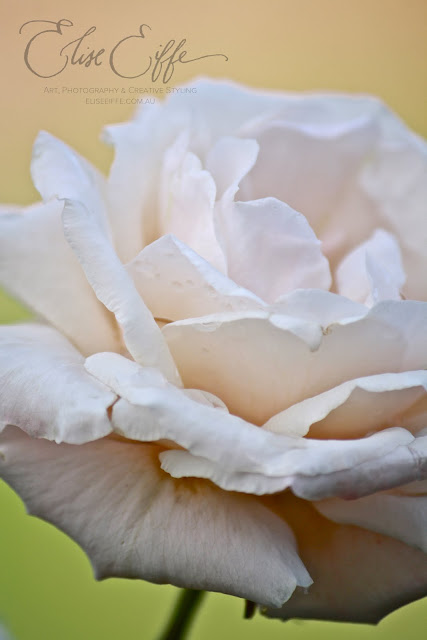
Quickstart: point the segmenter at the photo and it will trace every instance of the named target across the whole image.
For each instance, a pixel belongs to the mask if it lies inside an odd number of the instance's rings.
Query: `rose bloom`
[[[163,103],[144,106],[130,122],[107,127],[104,137],[116,150],[108,179],[64,143],[42,131],[34,144],[31,175],[43,201],[26,208],[4,207],[1,216],[1,282],[37,314],[37,322],[0,327],[0,468],[2,477],[18,492],[31,512],[67,532],[88,553],[97,579],[118,576],[233,594],[258,604],[266,615],[285,619],[297,617],[374,623],[395,608],[427,594],[427,146],[377,99],[363,96],[265,93],[227,83],[198,81],[196,93],[177,93]]]

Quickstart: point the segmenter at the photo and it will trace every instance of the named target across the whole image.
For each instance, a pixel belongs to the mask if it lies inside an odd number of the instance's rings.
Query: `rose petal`
[[[122,329],[124,340],[129,351],[136,361],[157,368],[175,383],[179,385],[179,375],[166,343],[150,312],[138,294],[130,277],[116,255],[112,247],[91,214],[81,203],[70,200],[65,200],[63,220],[65,236],[81,264],[86,275],[98,298],[116,317],[118,323]]]
[[[395,302],[379,303],[364,317],[357,319],[344,319],[326,328],[323,337],[316,342],[316,331],[309,331],[305,343],[304,333],[298,327],[308,330],[311,325],[293,318],[293,328],[287,321],[287,316],[276,315],[269,318],[268,313],[260,311],[229,314],[216,314],[199,319],[184,320],[166,325],[163,331],[186,387],[195,387],[212,392],[223,400],[231,412],[262,425],[275,414],[304,399],[318,394],[347,380],[380,373],[424,369],[427,361],[427,307],[426,303],[405,301]]]
[[[226,254],[229,277],[250,290],[268,302],[272,302],[281,295],[294,289],[307,287],[330,289],[331,279],[328,262],[321,252],[320,244],[305,218],[285,204],[274,198],[266,198],[249,202],[233,202],[226,200],[218,205],[217,216],[219,229]]]
[[[304,439],[300,445],[290,439],[277,443],[276,455],[267,450],[262,452],[265,460],[263,464],[254,464],[252,471],[244,460],[239,460],[232,470],[208,452],[195,456],[185,451],[166,451],[161,455],[162,468],[175,478],[194,477],[209,479],[223,489],[259,495],[279,492],[289,488],[298,496],[308,500],[319,500],[333,496],[356,498],[378,491],[393,489],[407,483],[427,479],[427,437],[411,439],[408,431],[397,429],[390,429],[364,439],[348,441],[330,440],[319,445],[319,441]],[[202,448],[190,446],[190,450],[199,452]]]
[[[415,407],[421,398],[426,399],[427,383],[427,370],[398,373],[388,373],[358,378],[344,383],[334,388],[302,401],[275,415],[263,427],[274,432],[305,436],[309,431],[312,438],[350,438],[361,437],[372,431],[392,426],[403,426],[408,428],[406,421],[406,412]],[[414,424],[413,416],[410,424]]]
[[[158,464],[159,446],[139,445],[106,439],[78,447],[31,440],[18,431],[7,429],[1,436],[0,463],[1,474],[23,497],[29,512],[53,523],[77,540],[89,556],[98,579],[114,576],[143,579],[158,583],[171,583],[177,586],[225,592],[272,606],[279,606],[289,598],[297,585],[307,586],[312,583],[297,554],[293,537],[287,525],[254,498],[223,492],[206,483],[198,481],[175,481],[161,471]]]
[[[188,93],[173,93],[161,104],[146,104],[136,112],[134,119],[127,123],[106,127],[103,138],[115,147],[115,156],[108,180],[108,193],[112,211],[111,220],[118,256],[125,262],[129,261],[146,245],[158,238],[158,178],[164,152],[183,130],[190,129],[191,137],[190,150],[198,155],[204,163],[207,154],[218,138],[233,135],[244,122],[258,116],[260,112],[273,113],[283,101],[283,95],[272,92],[254,92],[234,83],[201,79],[190,82]]]
[[[300,474],[293,479],[292,488],[295,494],[309,500],[319,500],[330,497],[357,498],[377,492],[394,488],[410,482],[423,480],[427,479],[427,436],[418,436],[411,442],[404,442],[377,458],[366,459],[353,467],[321,474],[311,477],[307,474]],[[393,436],[394,429],[389,429],[370,436],[367,440],[372,443],[381,441],[372,438]],[[353,443],[361,443],[352,439],[349,452]],[[325,441],[334,443],[338,441]]]
[[[382,119],[382,135],[375,154],[371,155],[370,161],[363,168],[360,179],[362,187],[375,206],[382,224],[399,238],[407,280],[403,292],[406,297],[425,300],[427,296],[427,288],[425,280],[422,276],[426,268],[427,227],[425,222],[427,209],[427,144],[413,133],[397,118],[385,110]]]
[[[215,182],[209,172],[203,169],[199,158],[193,153],[188,151],[189,140],[187,132],[180,135],[172,146],[165,153],[160,181],[159,206],[161,234],[171,233],[187,244],[220,271],[226,271],[225,257],[217,241],[214,226],[213,212],[216,192]]]
[[[401,300],[400,292],[405,282],[406,277],[403,269],[399,245],[393,235],[381,229],[377,229],[368,240],[358,246],[344,258],[337,268],[335,276],[338,293],[358,302],[371,306],[380,301],[388,299]]]
[[[107,181],[107,191],[111,214],[110,220],[118,256],[124,262],[128,262],[147,244],[153,241],[158,233],[156,216],[157,212],[157,193],[154,186],[157,182],[161,164],[161,150],[165,145],[162,134],[165,128],[156,126],[156,119],[161,107],[156,105],[146,105],[141,126],[136,126],[134,122],[123,123],[104,128],[103,140],[114,147],[115,155]]]
[[[197,78],[182,86],[183,92],[174,92],[168,96],[166,101],[161,104],[162,112],[158,114],[164,124],[166,120],[169,126],[176,124],[182,131],[185,126],[192,126],[198,147],[195,152],[201,154],[202,160],[219,138],[239,133],[244,124],[259,118],[260,114],[272,116],[286,101],[288,96],[280,92],[250,89],[235,82],[203,78]],[[142,128],[146,126],[146,117],[151,105],[144,105],[136,112],[134,121],[135,127]],[[155,131],[157,136],[163,132]]]
[[[360,170],[378,140],[379,134],[379,121],[383,107],[378,100],[367,97],[314,94],[296,97],[285,95],[280,112],[269,118],[261,118],[251,126],[245,128],[244,135],[257,139],[260,145],[260,153],[255,167],[241,185],[242,199],[249,199],[273,196],[287,203],[307,217],[317,236],[322,240],[325,252],[332,260],[355,242],[360,242],[372,228],[375,213],[358,182]]]
[[[0,275],[1,283],[6,289],[63,333],[86,355],[100,351],[120,351],[122,347],[118,328],[113,315],[99,302],[88,283],[80,266],[64,237],[61,220],[64,203],[54,200],[43,204],[38,204],[14,212],[4,212],[0,214]]]
[[[213,177],[216,185],[218,201],[227,193],[227,198],[233,198],[241,181],[248,172],[252,169],[256,162],[259,146],[255,140],[235,138],[228,136],[218,139],[209,152],[206,159],[206,167]]]
[[[392,610],[427,595],[427,555],[393,539],[352,526],[338,525],[327,520],[318,514],[313,507],[304,501],[298,501],[289,494],[269,499],[268,505],[289,521],[296,534],[301,555],[315,582],[306,593],[299,589],[281,609],[263,611],[267,616],[281,619],[298,618],[319,619],[376,624]]]
[[[314,505],[320,513],[334,522],[341,524],[351,524],[392,537],[427,553],[427,496],[405,496],[382,493],[368,496],[351,501],[347,501],[339,499],[331,499],[318,502]]]
[[[108,222],[105,200],[106,194],[106,180],[100,172],[86,160],[60,140],[44,131],[40,131],[34,143],[31,165],[31,173],[34,184],[45,202],[54,198],[62,199],[67,198],[83,202],[94,216],[105,234],[111,238],[111,234]]]
[[[189,449],[196,455],[205,455],[231,469],[244,465],[252,469],[253,465],[258,465],[263,468],[271,464],[271,459],[281,453],[278,443],[288,444],[289,440],[258,428],[237,417],[194,400],[189,393],[189,389],[181,390],[167,383],[166,379],[160,380],[157,373],[155,384],[152,380],[152,374],[137,364],[117,354],[102,353],[94,355],[86,360],[85,367],[88,372],[115,391],[122,398],[113,406],[112,417],[115,432],[129,439],[144,441],[155,441],[167,439]],[[302,440],[293,442],[297,448]]]
[[[416,481],[409,483],[399,487],[395,488],[392,493],[395,495],[412,496],[423,496],[427,495],[427,478],[426,480]]]
[[[270,310],[279,314],[290,315],[308,321],[318,323],[325,331],[328,326],[345,319],[355,319],[364,316],[368,311],[366,307],[347,298],[330,292],[319,289],[307,289],[299,289],[279,297],[273,305],[271,305]]]
[[[427,436],[415,438],[407,430],[398,428],[388,429],[359,440],[314,440],[278,435],[256,427],[215,407],[215,401],[202,402],[162,380],[151,381],[152,373],[117,354],[104,354],[93,355],[86,360],[85,367],[89,372],[121,397],[112,410],[113,427],[115,432],[129,439],[143,441],[167,440],[187,449],[193,455],[207,460],[190,461],[190,475],[194,475],[194,467],[223,488],[253,493],[267,493],[291,486],[296,493],[310,499],[319,499],[333,495],[357,496],[423,479],[427,473]]]
[[[264,307],[264,303],[249,291],[239,286],[213,267],[189,247],[173,236],[167,235],[144,248],[126,267],[131,276],[140,295],[155,317],[173,321],[190,317],[197,317],[221,311],[259,309]]]
[[[18,426],[33,437],[77,444],[102,437],[110,433],[112,429],[107,412],[116,399],[115,394],[87,373],[84,368],[84,358],[63,336],[54,330],[40,325],[25,325],[0,326],[0,425],[12,424]]]
[[[346,179],[354,173],[375,138],[375,117],[379,109],[379,103],[372,99],[351,98],[334,95],[313,95],[284,100],[280,115],[261,121],[245,129],[246,135],[258,139],[260,146],[259,160],[248,178],[252,192],[258,197],[273,196],[288,203],[296,209],[303,212],[312,222],[331,210]]]

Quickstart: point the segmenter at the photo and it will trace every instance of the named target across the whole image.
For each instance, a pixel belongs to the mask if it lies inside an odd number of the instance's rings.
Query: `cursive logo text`
[[[32,20],[23,24],[19,31],[20,35],[30,25],[43,25],[42,29],[37,31],[26,44],[24,55],[24,61],[27,67],[32,73],[41,78],[50,78],[60,75],[69,65],[90,68],[100,67],[108,58],[108,64],[114,74],[125,79],[141,78],[147,74],[153,83],[159,80],[165,84],[170,81],[178,64],[186,64],[209,58],[218,57],[228,61],[228,57],[220,53],[207,54],[191,58],[185,48],[187,42],[185,38],[180,40],[170,39],[164,46],[160,46],[155,52],[149,50],[145,41],[147,36],[151,31],[151,27],[146,24],[141,24],[137,33],[126,36],[118,41],[108,54],[105,48],[97,49],[90,45],[90,37],[96,30],[96,26],[91,26],[83,35],[64,44],[59,52],[57,69],[52,73],[46,74],[40,66],[34,53],[35,42],[40,43],[42,39],[52,38],[47,34],[52,34],[56,38],[62,38],[58,41],[61,45],[68,28],[74,27],[73,21],[66,19],[62,19],[56,22],[47,20]],[[140,48],[141,69],[137,74],[129,75],[119,62],[119,54],[126,54],[126,48],[131,43],[137,43]]]

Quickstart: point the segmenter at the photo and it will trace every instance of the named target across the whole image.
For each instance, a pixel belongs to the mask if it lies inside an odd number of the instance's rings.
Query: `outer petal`
[[[375,117],[379,109],[379,103],[372,99],[351,98],[334,95],[310,95],[286,100],[278,116],[261,119],[245,129],[245,135],[258,139],[260,146],[259,159],[248,179],[254,197],[274,196],[285,201],[308,217],[313,225],[320,218],[330,212],[343,185],[359,166],[364,155],[376,139]]]
[[[90,373],[114,390],[121,398],[112,408],[112,419],[115,432],[129,439],[146,442],[164,440],[175,443],[200,459],[196,461],[178,455],[178,473],[168,459],[167,470],[178,476],[198,476],[209,478],[223,488],[251,493],[271,493],[292,486],[295,493],[309,499],[319,499],[336,495],[355,497],[427,477],[427,436],[414,438],[407,430],[397,428],[385,430],[366,438],[355,440],[314,440],[278,435],[256,427],[224,411],[211,396],[200,398],[176,388],[144,368],[116,354],[98,354],[86,360],[85,366]]]
[[[31,167],[31,172],[34,184],[45,202],[55,198],[61,199],[66,198],[82,201],[96,218],[98,223],[106,235],[110,236],[110,232],[105,202],[106,192],[106,181],[103,175],[94,167],[66,144],[44,131],[40,131],[34,143]]]
[[[390,299],[401,300],[400,292],[405,282],[406,277],[403,268],[399,246],[393,235],[378,228],[368,240],[358,246],[344,258],[337,268],[335,276],[338,291],[341,295],[370,306],[382,300]]]
[[[86,279],[80,266],[64,237],[61,220],[63,203],[55,200],[42,204],[38,204],[19,211],[4,212],[0,214],[0,279],[3,286],[67,336],[85,355],[104,350],[120,351],[122,347],[118,328],[113,315],[98,301]]]
[[[383,115],[381,140],[375,152],[363,168],[360,179],[362,187],[375,206],[382,225],[387,228],[399,238],[407,280],[403,293],[408,298],[427,300],[427,289],[424,274],[426,266],[427,227],[426,223],[427,203],[427,144],[408,130],[404,124],[386,110]]]
[[[37,325],[0,326],[0,425],[14,424],[18,426],[34,437],[79,444],[105,436],[111,432],[111,425],[107,412],[116,399],[116,395],[86,372],[83,365],[84,359],[61,334],[52,329]]]
[[[249,202],[222,202],[217,210],[218,225],[227,256],[228,274],[232,279],[255,293],[268,302],[272,302],[281,295],[295,289],[309,287],[329,290],[331,279],[328,262],[322,253],[319,242],[304,216],[273,197]]]
[[[161,238],[145,248],[126,266],[140,295],[155,317],[172,321],[192,317],[196,317],[222,311],[256,309],[264,308],[264,303],[249,291],[241,287],[218,271],[189,247],[173,236],[169,235]]]
[[[309,476],[303,473],[293,479],[292,488],[295,494],[309,500],[319,500],[325,498],[337,496],[349,499],[361,497],[379,491],[394,488],[415,481],[425,480],[427,476],[427,436],[418,436],[412,442],[404,443],[388,451],[384,454],[361,462],[340,471],[335,471]],[[366,439],[373,444],[377,438],[393,436],[394,428],[377,433]],[[341,459],[338,446],[336,452],[336,459]],[[350,455],[352,444],[360,441],[350,441]],[[332,443],[332,451],[337,446]],[[327,441],[334,443],[338,441]]]
[[[381,303],[360,319],[344,319],[326,328],[316,343],[316,332],[294,318],[292,327],[287,316],[273,315],[269,317],[265,312],[249,312],[238,314],[218,314],[195,320],[181,321],[166,325],[163,330],[186,387],[195,387],[209,391],[220,397],[233,412],[261,425],[275,414],[304,399],[318,394],[345,381],[362,376],[424,368],[427,361],[427,307],[425,303],[403,301]]]
[[[416,423],[414,414],[422,399],[427,400],[427,371],[421,370],[393,374],[389,373],[359,378],[346,382],[339,386],[291,406],[284,411],[272,417],[263,427],[277,433],[293,433],[304,437],[310,430],[310,438],[355,438],[391,426],[401,426],[408,427],[406,416],[410,416],[410,424],[414,431],[423,427],[424,412],[420,411],[420,424]]]
[[[66,200],[63,214],[64,232],[98,298],[108,309],[114,313],[123,333],[124,340],[131,354],[137,362],[158,368],[173,382],[179,383],[179,375],[164,339],[151,314],[138,294],[130,277],[120,262],[108,240],[97,225],[96,221],[80,202]]]
[[[322,240],[325,253],[332,261],[355,243],[362,241],[380,218],[358,183],[359,174],[378,140],[380,128],[379,122],[383,107],[377,100],[358,96],[354,97],[331,95],[312,94],[296,97],[284,96],[284,103],[279,113],[269,118],[260,118],[244,129],[244,134],[250,138],[256,138],[260,145],[260,153],[255,167],[241,185],[242,200],[272,196],[287,203],[306,217],[318,237]]]
[[[295,500],[290,494],[269,499],[269,505],[291,523],[298,540],[301,555],[315,582],[306,594],[300,590],[279,610],[270,609],[264,612],[270,617],[321,619],[375,624],[393,610],[427,594],[427,555],[393,539],[355,527],[334,524],[321,516],[307,502]]]
[[[159,583],[170,582],[178,586],[225,592],[272,606],[279,606],[288,599],[298,584],[307,587],[311,581],[296,552],[293,537],[287,525],[254,498],[223,492],[206,483],[198,481],[175,481],[160,470],[158,461],[159,447],[104,440],[78,447],[31,440],[17,431],[7,430],[1,435],[0,462],[1,474],[21,495],[31,513],[50,521],[73,537],[90,556],[97,579],[113,576],[139,578]]]
[[[390,493],[381,493],[368,496],[352,501],[347,501],[339,499],[333,499],[317,502],[316,507],[319,512],[329,519],[340,524],[351,524],[395,538],[427,553],[427,495],[412,496],[394,495]]]
[[[257,121],[261,114],[272,116],[290,97],[282,92],[254,90],[230,81],[220,81],[201,77],[189,82],[189,86],[197,92],[173,94],[160,106],[164,109],[161,116],[170,126],[178,122],[182,131],[184,121],[193,127],[195,150],[204,160],[206,154],[210,151],[217,140],[225,136],[240,135],[242,127],[249,122]],[[138,127],[144,127],[147,110],[145,104],[136,114],[134,123]]]
[[[162,468],[176,478],[193,477],[210,479],[223,489],[259,495],[279,492],[290,487],[296,495],[309,500],[319,500],[333,496],[338,496],[348,499],[368,495],[375,492],[398,487],[416,481],[419,485],[427,476],[427,436],[409,440],[407,431],[391,429],[368,438],[348,442],[329,440],[319,447],[319,441],[304,439],[301,447],[304,458],[297,455],[298,446],[290,440],[277,444],[279,451],[281,446],[288,448],[279,456],[270,455],[262,466],[254,464],[252,471],[240,461],[241,469],[235,464],[235,470],[226,468],[225,464],[215,460],[207,451],[204,456],[194,456],[184,451],[165,451],[161,456]],[[269,456],[264,451],[261,459]]]

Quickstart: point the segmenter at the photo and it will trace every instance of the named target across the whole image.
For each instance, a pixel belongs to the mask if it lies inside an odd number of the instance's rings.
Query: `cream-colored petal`
[[[380,301],[388,299],[401,300],[400,290],[402,290],[406,277],[403,269],[399,245],[393,235],[381,229],[377,229],[368,240],[359,245],[346,256],[338,266],[335,275],[336,284],[338,293],[355,301],[370,306]]]
[[[379,120],[382,106],[377,100],[369,98],[314,94],[292,99],[286,96],[280,113],[270,118],[261,119],[245,129],[245,136],[257,139],[260,149],[258,160],[254,168],[241,185],[243,194],[249,194],[244,199],[251,199],[273,196],[287,203],[307,217],[317,236],[323,240],[328,253],[334,254],[341,245],[361,241],[372,226],[371,210],[367,206],[357,209],[353,201],[358,192],[357,177],[379,136]],[[367,204],[358,197],[358,204]],[[355,207],[358,215],[353,215]]]
[[[115,248],[120,259],[124,262],[130,261],[147,244],[153,241],[158,234],[157,211],[157,193],[154,188],[158,185],[158,179],[161,163],[161,147],[153,145],[157,137],[164,129],[155,126],[160,106],[155,104],[146,106],[143,126],[138,127],[132,122],[109,126],[104,131],[103,140],[114,147],[115,155],[107,181],[107,190],[110,213],[110,222],[113,233]]]
[[[88,374],[84,367],[84,358],[64,337],[53,329],[41,325],[24,324],[0,327],[0,424],[10,424],[18,426],[33,437],[78,444],[100,438],[110,433],[112,429],[108,414],[109,409],[116,399],[116,395],[108,388]]]
[[[270,318],[263,311],[214,315],[198,319],[184,320],[169,324],[162,329],[186,387],[196,387],[212,392],[223,400],[232,412],[258,424],[262,424],[279,412],[300,401],[323,392],[348,380],[381,373],[423,369],[427,364],[427,304],[408,301],[390,302],[379,303],[365,316],[357,319],[345,318],[327,327],[317,345],[314,339],[315,333],[309,332],[313,339],[304,341],[304,334],[288,324],[282,325],[279,314]]]
[[[206,159],[206,168],[211,173],[216,185],[217,194],[216,196],[218,201],[226,194],[226,198],[233,198],[241,181],[248,172],[252,169],[256,162],[259,146],[256,140],[245,139],[229,137],[223,137],[218,140],[210,150]]]
[[[183,132],[169,149],[165,152],[159,186],[159,205],[160,227],[161,234],[172,234],[185,243],[219,270],[225,273],[226,269],[225,257],[216,238],[213,215],[216,192],[215,183],[210,173],[203,169],[199,158],[193,153],[188,150],[189,141],[187,132]]]
[[[137,111],[132,121],[107,127],[104,133],[104,140],[115,147],[115,156],[108,179],[108,196],[111,207],[111,222],[118,254],[122,261],[128,262],[135,257],[144,246],[154,241],[160,234],[158,199],[158,191],[164,153],[182,131],[190,131],[190,151],[198,155],[203,163],[218,138],[231,135],[248,119],[255,117],[259,109],[269,111],[284,100],[281,95],[272,93],[256,94],[235,84],[200,79],[191,81],[190,87],[197,90],[189,93],[172,94],[163,102],[152,105],[146,104]]]
[[[278,440],[276,454],[266,448],[259,454],[257,462],[252,465],[252,470],[241,457],[232,468],[205,450],[203,455],[198,455],[202,448],[189,446],[191,451],[196,451],[196,457],[185,451],[166,451],[161,456],[162,468],[175,478],[194,477],[209,479],[225,490],[261,495],[280,492],[290,487],[297,496],[310,500],[317,500],[337,496],[348,499],[368,495],[378,491],[394,489],[411,482],[422,482],[427,476],[427,437],[412,439],[406,430],[391,429],[364,439],[348,441],[331,440],[326,442],[304,439],[300,443],[290,440]]]
[[[279,297],[273,305],[269,309],[279,314],[290,315],[308,321],[318,323],[325,331],[328,326],[345,319],[353,319],[363,317],[369,311],[365,306],[331,292],[319,289],[299,289]]]
[[[185,450],[169,449],[161,453],[159,457],[162,469],[174,478],[201,478],[212,481],[216,485],[225,490],[260,496],[280,492],[292,487],[292,475],[271,476],[249,471],[232,471],[224,468],[220,462],[214,462],[206,457],[194,455]]]
[[[341,470],[309,476],[302,473],[293,479],[292,488],[295,494],[309,500],[318,500],[335,496],[349,499],[361,497],[380,491],[396,488],[411,482],[425,480],[427,476],[427,436],[421,436],[394,448],[385,453],[358,463]],[[372,438],[393,436],[394,429],[389,429],[370,436],[367,440],[372,443],[381,441]],[[334,459],[340,459],[340,453],[338,447]],[[348,452],[351,452],[352,443],[360,442],[352,440]]]
[[[0,282],[11,294],[15,296],[67,336],[85,356],[100,351],[119,351],[123,348],[119,331],[114,317],[97,299],[86,279],[84,273],[64,237],[61,219],[63,203],[55,200],[10,212],[3,211],[0,215]]]
[[[140,295],[155,317],[173,321],[191,317],[197,317],[217,312],[226,311],[260,309],[264,307],[264,303],[252,293],[235,283],[213,267],[188,246],[173,236],[167,235],[144,248],[126,267],[131,276]]]
[[[88,372],[117,393],[121,398],[114,406],[112,412],[113,425],[115,432],[129,439],[147,441],[169,440],[192,451],[196,455],[207,456],[232,470],[241,466],[252,469],[254,465],[260,468],[268,468],[275,456],[281,455],[280,444],[284,447],[289,444],[289,440],[258,428],[251,424],[218,408],[218,404],[212,401],[207,404],[194,398],[194,391],[177,389],[156,372],[116,354],[103,353],[94,355],[86,360],[85,367]],[[294,447],[304,446],[304,439],[294,440]]]
[[[427,288],[425,280],[422,275],[426,268],[427,227],[426,223],[427,205],[427,144],[407,129],[403,123],[389,113],[385,112],[382,125],[382,136],[376,151],[364,167],[360,179],[362,187],[375,206],[382,225],[393,233],[398,239],[402,251],[403,263],[407,278],[403,293],[408,298],[427,300]]]
[[[321,250],[319,242],[304,216],[282,202],[274,198],[267,197],[263,199],[246,202],[233,202],[226,199],[218,205],[217,216],[219,233],[223,242],[227,260],[229,277],[270,303],[285,293],[300,288],[311,288],[330,289],[331,277],[328,262]]]
[[[160,234],[159,203],[159,187],[164,153],[182,131],[188,130],[195,122],[191,110],[179,108],[179,102],[174,106],[170,100],[163,103],[146,104],[143,109],[137,112],[134,119],[128,122],[105,127],[103,139],[114,147],[115,155],[108,178],[107,190],[110,207],[110,220],[113,231],[117,253],[123,262],[128,262],[135,257],[144,246],[154,241]]]
[[[79,201],[65,200],[63,219],[65,236],[82,266],[87,278],[99,300],[114,314],[123,332],[123,338],[130,353],[137,362],[160,369],[170,380],[178,385],[179,379],[175,365],[166,343],[153,317],[136,290],[131,278],[117,256],[108,240],[89,211]]]
[[[394,489],[392,493],[395,495],[412,496],[427,496],[427,478],[426,480],[416,481],[407,484]]]
[[[83,202],[96,218],[98,223],[106,234],[110,237],[110,232],[106,207],[106,181],[104,176],[93,166],[65,143],[44,131],[40,131],[34,143],[31,165],[31,173],[34,184],[45,202],[55,198],[60,199],[67,198]]]
[[[387,373],[350,380],[334,388],[300,402],[277,414],[264,424],[264,428],[279,433],[294,434],[304,436],[309,433],[311,438],[356,438],[390,426],[399,426],[408,427],[406,420],[407,411],[411,417],[410,424],[417,430],[414,418],[414,412],[418,402],[422,399],[427,400],[427,370],[398,373]]]
[[[224,592],[271,606],[279,606],[289,598],[297,585],[309,586],[312,582],[297,554],[294,539],[286,523],[252,497],[224,492],[203,481],[175,481],[160,470],[158,457],[161,447],[105,439],[82,446],[61,445],[29,439],[17,430],[6,429],[0,439],[0,473],[24,499],[29,512],[51,522],[67,533],[80,544],[89,556],[98,579],[113,576],[144,579],[155,583],[171,583],[178,586]]]
[[[86,360],[85,367],[91,374],[113,390],[121,398],[112,409],[113,431],[129,439],[140,441],[167,441],[179,445],[201,460],[189,460],[190,467],[185,471],[186,459],[178,458],[179,473],[172,469],[168,461],[168,471],[177,476],[200,474],[226,489],[260,494],[279,491],[291,485],[295,493],[309,499],[319,499],[336,495],[357,496],[423,479],[427,474],[427,436],[415,438],[408,430],[397,428],[384,430],[369,437],[355,440],[313,440],[294,436],[278,435],[257,427],[225,412],[211,397],[200,399],[178,389],[154,372],[116,354],[103,353],[92,356]]]
[[[427,553],[427,495],[412,496],[394,495],[390,493],[379,493],[350,501],[335,498],[314,503],[317,509],[323,515],[334,522],[341,524],[351,524],[395,538]]]
[[[181,130],[191,125],[194,150],[204,160],[216,141],[225,136],[242,135],[242,127],[259,119],[260,115],[265,116],[277,113],[280,108],[288,99],[289,94],[285,94],[276,91],[254,90],[230,81],[224,81],[199,77],[182,86],[184,93],[171,93],[160,106],[163,110],[160,114],[163,121],[168,123],[168,134],[175,125]],[[147,123],[146,118],[151,105],[144,105],[136,112],[134,122],[135,128],[144,129]],[[154,132],[158,138],[163,135],[163,130]],[[189,88],[189,92],[184,91]]]
[[[427,594],[427,555],[394,539],[353,526],[339,525],[325,519],[310,505],[304,501],[298,501],[289,494],[269,499],[269,505],[290,523],[297,537],[301,556],[309,570],[314,582],[308,591],[297,590],[292,597],[281,609],[263,611],[270,617],[286,619],[293,618],[321,619],[375,624],[392,611]]]

